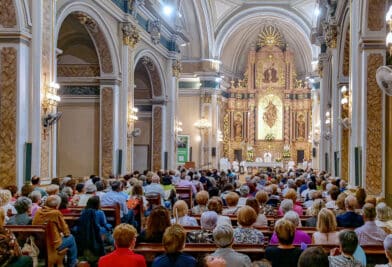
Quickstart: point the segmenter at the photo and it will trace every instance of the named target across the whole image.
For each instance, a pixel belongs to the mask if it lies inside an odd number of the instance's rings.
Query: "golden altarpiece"
[[[223,120],[224,137],[223,154],[231,160],[266,161],[287,161],[291,159],[297,162],[311,158],[311,144],[308,137],[311,129],[311,115],[312,105],[310,88],[307,83],[296,79],[295,59],[294,54],[287,45],[278,29],[273,26],[267,26],[259,34],[257,44],[249,51],[247,67],[243,80],[231,81],[231,85],[227,92],[227,108]]]

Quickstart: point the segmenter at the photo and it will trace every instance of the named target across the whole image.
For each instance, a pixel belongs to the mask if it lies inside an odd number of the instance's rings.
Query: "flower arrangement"
[[[270,142],[274,140],[275,138],[275,136],[271,133],[270,133],[265,136],[265,140]]]
[[[284,150],[282,156],[282,157],[286,159],[291,157],[290,150]]]

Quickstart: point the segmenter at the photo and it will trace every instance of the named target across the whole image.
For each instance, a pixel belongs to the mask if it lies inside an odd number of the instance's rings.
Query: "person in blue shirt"
[[[357,200],[355,196],[349,195],[345,200],[345,204],[346,212],[337,216],[336,218],[337,220],[338,227],[351,228],[356,228],[362,226],[364,223],[362,216],[354,212],[357,205]]]
[[[182,266],[191,267],[195,267],[197,263],[196,259],[189,255],[182,253],[184,246],[186,238],[186,234],[184,229],[181,225],[177,224],[173,224],[165,230],[163,237],[163,245],[166,253],[162,255],[155,258],[152,264],[152,267],[184,267]]]

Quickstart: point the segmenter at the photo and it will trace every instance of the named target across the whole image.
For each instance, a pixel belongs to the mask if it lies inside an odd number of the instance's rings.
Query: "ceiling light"
[[[163,11],[166,16],[170,16],[171,15],[173,11],[173,7],[169,6],[170,5],[167,5],[163,6]]]
[[[316,17],[320,15],[320,9],[317,7],[314,12],[314,13]]]
[[[187,43],[184,43],[180,44],[181,47],[183,47],[187,46]]]

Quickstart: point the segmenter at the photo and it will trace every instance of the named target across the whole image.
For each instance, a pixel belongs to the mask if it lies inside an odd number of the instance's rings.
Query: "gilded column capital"
[[[180,75],[182,71],[182,65],[180,60],[174,60],[172,64],[172,73],[174,77],[179,78]]]
[[[325,29],[325,41],[329,49],[330,48],[336,48],[337,44],[338,29],[336,24],[328,24]]]
[[[130,22],[124,22],[122,25],[123,41],[124,45],[127,45],[131,47],[133,49],[140,40],[140,32],[135,25],[134,25]]]

